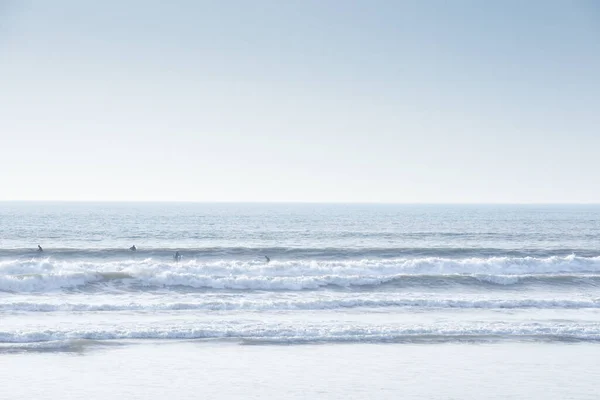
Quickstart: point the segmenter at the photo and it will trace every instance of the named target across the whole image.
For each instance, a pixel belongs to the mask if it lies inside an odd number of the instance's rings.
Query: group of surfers
[[[178,250],[177,250],[173,256],[173,259],[177,262],[179,262],[180,261],[182,257]],[[134,245],[129,248],[130,251],[137,251],[137,249],[135,245]],[[43,252],[43,249],[39,244],[38,247],[37,251],[39,252]],[[268,256],[264,256],[266,260],[266,264],[270,262],[270,258]]]

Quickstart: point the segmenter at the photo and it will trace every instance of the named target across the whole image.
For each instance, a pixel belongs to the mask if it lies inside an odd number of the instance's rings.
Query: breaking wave
[[[539,284],[559,285],[570,284],[600,284],[600,257],[581,257],[572,255],[563,257],[525,258],[504,257],[452,259],[444,258],[401,258],[386,260],[286,261],[274,261],[268,264],[255,261],[225,260],[206,262],[195,260],[179,263],[157,261],[153,259],[103,262],[77,261],[57,261],[50,258],[40,259],[0,261],[0,292],[40,292],[89,288],[101,290],[108,285],[126,286],[130,289],[186,287],[194,289],[225,290],[314,290],[325,287],[356,288],[371,289],[386,286],[461,285],[492,285]]]
[[[202,339],[207,340],[231,340],[250,343],[275,343],[296,344],[320,342],[329,343],[378,343],[412,341],[460,341],[508,339],[517,340],[600,341],[600,327],[596,324],[497,324],[476,324],[468,326],[430,326],[398,327],[381,325],[351,326],[305,325],[299,326],[280,324],[234,324],[195,326],[196,327],[174,326],[161,328],[113,329],[89,329],[67,330],[54,329],[14,331],[0,331],[0,342],[5,346],[12,344],[41,343],[60,343],[66,341],[82,340],[103,341],[126,340]]]
[[[372,299],[357,297],[353,298],[327,299],[282,299],[260,300],[245,299],[237,300],[221,300],[209,299],[189,302],[173,301],[149,303],[142,303],[130,302],[126,304],[103,303],[98,304],[63,302],[65,303],[39,302],[8,302],[0,304],[0,312],[100,312],[123,311],[138,311],[147,312],[189,310],[216,311],[285,311],[308,310],[330,310],[360,308],[392,308],[390,307],[429,309],[580,309],[600,309],[600,298],[579,300],[563,299],[456,299],[400,298],[388,298]]]

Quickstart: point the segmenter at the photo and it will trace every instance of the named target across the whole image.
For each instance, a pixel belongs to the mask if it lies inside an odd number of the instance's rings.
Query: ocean
[[[595,398],[600,348],[600,205],[456,205],[276,204],[4,202],[0,204],[0,367],[6,398],[165,398],[177,384],[178,398],[499,398],[580,399]],[[68,378],[71,387],[55,383]],[[111,396],[103,386],[111,381]]]

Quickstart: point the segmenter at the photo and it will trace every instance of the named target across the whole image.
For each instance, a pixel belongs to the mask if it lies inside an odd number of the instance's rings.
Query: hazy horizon
[[[595,184],[600,168],[600,95],[600,5],[589,1],[421,2],[374,1],[232,2],[178,0],[174,2],[141,1],[89,3],[70,0],[17,2],[0,0],[0,73],[3,78],[0,99],[0,200],[31,201],[138,201],[435,204],[588,204],[600,201],[600,185]]]
[[[13,203],[66,203],[89,204],[108,204],[112,203],[125,204],[136,204],[140,203],[155,204],[206,204],[225,205],[229,204],[234,205],[270,205],[361,205],[420,206],[600,206],[600,202],[593,202],[565,203],[555,202],[537,203],[533,202],[529,203],[487,202],[440,202],[436,203],[432,202],[379,202],[357,201],[348,201],[344,202],[336,201],[206,201],[184,200],[0,200],[0,204]]]

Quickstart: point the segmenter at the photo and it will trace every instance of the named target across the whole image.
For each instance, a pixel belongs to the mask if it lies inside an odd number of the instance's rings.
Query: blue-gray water
[[[509,340],[592,341],[600,340],[600,206],[414,205],[223,204],[149,203],[0,203],[0,342],[5,351],[73,347],[85,340],[95,344],[132,339],[194,339],[235,340],[241,343],[374,342],[424,342]],[[177,250],[183,257],[178,263],[172,256]],[[36,252],[38,243],[45,251]]]

